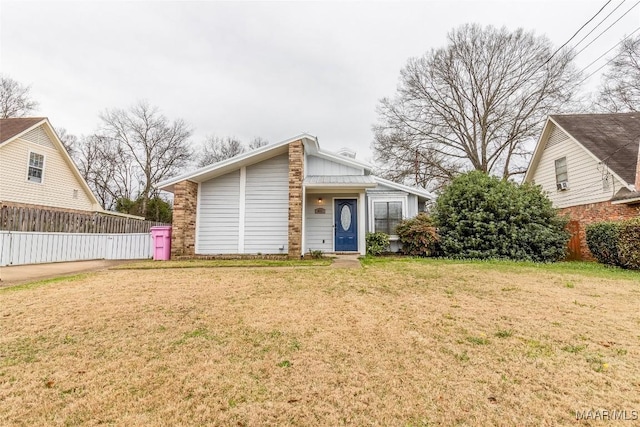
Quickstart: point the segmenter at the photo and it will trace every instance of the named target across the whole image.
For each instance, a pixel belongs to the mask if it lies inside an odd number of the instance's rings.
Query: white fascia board
[[[27,133],[37,128],[43,124],[44,123],[48,122],[48,118],[43,118],[43,119],[30,127],[19,133],[4,141],[5,142],[0,142],[0,147],[1,147],[21,137]]]
[[[627,199],[623,199],[614,201],[611,202],[612,205],[624,204],[628,204],[640,202],[640,197],[636,197],[636,198]]]
[[[376,182],[389,187],[412,194],[416,195],[420,197],[425,198],[432,200],[436,199],[435,195],[425,190],[401,184],[385,179],[376,176],[372,176]]]
[[[47,118],[44,118],[32,126],[19,133],[0,144],[1,147],[24,136],[27,133],[39,127],[44,126],[45,133],[47,133],[56,149],[61,155],[73,174],[80,183],[81,187],[91,201],[93,208],[96,212],[104,212],[109,214],[113,214],[108,211],[104,211],[96,197],[86,182],[76,165],[63,145],[53,127]]]
[[[582,144],[567,131],[563,127],[558,124],[551,118],[549,118],[558,128],[568,135],[570,140],[572,141],[585,151],[588,155],[598,163],[603,161],[600,159]],[[623,179],[616,173],[613,170],[609,169],[609,173],[610,173],[622,183],[625,187],[631,191],[634,191],[634,187]]]
[[[369,170],[370,171],[373,167],[369,164],[344,156],[337,154],[331,153],[320,149],[316,152],[311,154],[321,158],[323,158],[348,166],[359,169]]]
[[[251,159],[286,146],[291,143],[296,141],[305,139],[313,141],[317,144],[315,137],[304,133],[277,143],[267,145],[240,155],[198,169],[158,183],[156,187],[161,190],[172,192],[173,185],[181,181],[188,180],[195,182],[201,182],[201,177],[206,176],[218,170],[227,168],[235,170],[235,169],[251,163]]]
[[[314,184],[304,184],[304,187],[310,189],[325,189],[329,191],[332,189],[353,189],[359,191],[368,188],[374,188],[378,185],[375,183],[363,183],[359,184],[349,183],[318,183]]]
[[[548,115],[545,124],[538,140],[528,167],[524,177],[523,182],[530,182],[535,172],[531,172],[536,170],[540,160],[541,155],[543,150],[541,148],[543,140],[544,142],[548,138],[549,128],[550,128],[549,123],[552,122],[555,124]]]

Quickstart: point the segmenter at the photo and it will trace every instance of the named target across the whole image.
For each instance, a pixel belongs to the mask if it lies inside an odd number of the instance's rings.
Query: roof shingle
[[[633,185],[635,181],[636,168],[640,143],[640,113],[618,113],[614,114],[592,114],[554,115],[550,116],[555,122],[614,172],[628,183]]]
[[[17,135],[41,121],[45,119],[44,117],[31,117],[27,118],[12,118],[0,119],[0,143],[4,143],[6,141]]]

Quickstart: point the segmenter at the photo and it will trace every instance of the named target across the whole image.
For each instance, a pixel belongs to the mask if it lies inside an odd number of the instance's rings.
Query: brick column
[[[172,240],[171,253],[172,257],[177,256],[190,256],[195,255],[195,236],[198,184],[190,181],[185,180],[174,185],[174,194]]]
[[[302,238],[302,214],[304,166],[304,148],[301,139],[289,144],[288,150],[289,162],[289,197],[288,220],[288,256],[291,258],[300,258],[301,254]]]

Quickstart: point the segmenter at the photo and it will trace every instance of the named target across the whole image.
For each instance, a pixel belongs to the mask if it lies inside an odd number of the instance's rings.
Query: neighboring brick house
[[[43,117],[17,118],[0,119],[0,205],[32,207],[79,212],[88,212],[103,211],[99,203],[56,134],[48,119]]]
[[[227,160],[216,163],[158,184],[158,188],[174,193],[172,256],[237,254],[252,255],[282,254],[296,259],[308,251],[366,253],[365,234],[371,231],[384,231],[397,241],[395,226],[401,219],[415,216],[433,196],[423,189],[405,186],[372,176],[370,166],[355,159],[355,155],[347,150],[337,154],[321,150],[315,137],[304,134],[291,139],[269,145]]]
[[[586,245],[585,226],[591,223],[608,220],[622,220],[640,216],[640,113],[553,115],[548,117],[537,145],[524,180],[540,185],[560,212],[569,216],[571,220],[571,230],[579,236],[579,246],[572,257],[579,259],[593,259]]]

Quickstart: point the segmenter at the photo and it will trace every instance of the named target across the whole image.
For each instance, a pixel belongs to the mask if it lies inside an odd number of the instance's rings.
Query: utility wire
[[[566,42],[555,51],[552,54],[548,59],[535,70],[532,74],[534,74],[541,68],[550,62],[552,58],[566,46],[572,40],[577,36],[579,32],[599,15],[602,11],[612,0],[608,0],[598,11],[595,15],[594,15],[577,30]]]
[[[618,22],[632,10],[640,4],[640,0],[639,0],[621,16],[604,30],[590,42],[588,44],[575,54],[574,58],[586,49],[605,33],[614,25]]]
[[[580,73],[584,72],[584,71],[590,67],[614,49],[621,44],[639,30],[640,30],[640,27],[637,27],[635,30],[621,40],[608,50],[593,61],[581,70]]]
[[[583,37],[572,47],[571,52],[575,49],[590,35],[605,21],[618,9],[624,4],[626,0],[622,0],[622,2],[617,6],[606,16],[588,33]]]

